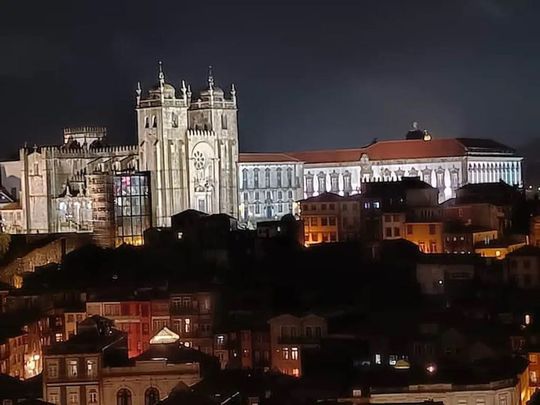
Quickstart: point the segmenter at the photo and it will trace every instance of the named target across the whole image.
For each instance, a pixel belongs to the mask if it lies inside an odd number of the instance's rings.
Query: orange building
[[[435,221],[427,221],[423,222],[415,221],[407,221],[405,225],[406,230],[404,238],[411,242],[415,243],[423,253],[443,253],[443,223]]]
[[[268,321],[270,325],[270,336],[271,368],[284,374],[300,377],[302,374],[302,350],[319,346],[322,338],[327,337],[327,323],[325,319],[312,313],[302,317],[298,317],[290,314],[285,314],[273,318]]]
[[[326,192],[315,197],[311,197],[301,201],[301,210],[300,214],[304,224],[305,242],[306,246],[322,243],[335,242],[358,239],[360,234],[360,200],[358,195],[343,197],[337,194]]]

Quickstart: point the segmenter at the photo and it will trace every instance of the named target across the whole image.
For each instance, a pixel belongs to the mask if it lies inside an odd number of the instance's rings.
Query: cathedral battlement
[[[189,129],[188,129],[187,133],[188,137],[215,137],[216,135],[215,131],[211,130],[210,130]]]

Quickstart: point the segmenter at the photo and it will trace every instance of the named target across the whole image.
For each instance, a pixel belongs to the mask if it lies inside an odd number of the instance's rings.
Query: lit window
[[[298,360],[298,347],[292,347],[291,350],[291,359],[294,360]]]
[[[93,389],[91,389],[88,393],[88,403],[91,404],[97,404],[98,402],[98,395],[97,390]]]
[[[389,358],[389,365],[393,366],[396,365],[397,361],[397,356],[395,355],[390,355]]]
[[[86,362],[86,366],[87,376],[90,377],[96,377],[97,375],[97,365],[96,360],[92,359],[87,359]]]
[[[190,333],[191,331],[191,323],[190,319],[185,319],[184,322],[184,332],[186,333]]]
[[[71,377],[77,377],[78,373],[78,361],[76,360],[68,360],[68,375]]]
[[[299,369],[298,368],[294,368],[292,371],[292,375],[295,377],[299,377],[300,375]]]
[[[219,345],[223,345],[225,340],[225,336],[223,335],[218,335],[217,338],[217,344]]]
[[[290,357],[289,348],[286,347],[282,349],[282,356],[284,360],[289,360]]]
[[[70,392],[69,395],[69,404],[73,404],[73,405],[77,404],[78,405],[79,403],[79,393],[77,392]]]
[[[538,379],[537,376],[537,372],[535,371],[531,371],[530,376],[531,382],[536,383],[537,383]]]
[[[375,363],[379,365],[382,363],[381,356],[380,354],[375,354]]]
[[[177,235],[177,239],[179,240],[183,239],[183,232],[178,232]]]
[[[57,342],[61,342],[63,338],[63,337],[62,333],[56,333],[55,336],[55,341]]]
[[[373,207],[377,209],[381,208],[380,207],[380,202],[376,201],[374,202],[373,203]]]

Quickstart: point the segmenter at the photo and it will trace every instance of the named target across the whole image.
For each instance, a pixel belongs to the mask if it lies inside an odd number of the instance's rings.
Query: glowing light
[[[426,367],[426,371],[430,374],[434,374],[436,372],[436,368],[437,369],[435,364],[428,364]]]

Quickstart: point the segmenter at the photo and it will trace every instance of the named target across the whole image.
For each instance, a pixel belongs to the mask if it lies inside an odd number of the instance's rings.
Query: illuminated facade
[[[251,207],[268,206],[266,190],[256,190],[256,178],[262,184],[263,171],[256,168],[273,166],[273,170],[285,171],[293,162],[297,173],[301,173],[296,192],[302,193],[304,199],[326,192],[331,192],[343,196],[361,193],[362,184],[370,182],[396,181],[406,177],[417,177],[439,190],[439,203],[455,197],[457,188],[469,183],[495,183],[501,180],[511,185],[523,186],[522,159],[510,148],[494,141],[482,139],[456,138],[437,139],[430,137],[426,139],[413,139],[382,141],[375,142],[363,148],[285,153],[256,153],[240,154],[239,176],[240,191],[240,201],[243,201],[242,192],[253,192],[253,199],[249,199],[249,209],[240,214],[243,220],[253,222],[269,217],[270,211],[259,214]],[[255,192],[259,191],[258,200]],[[248,180],[243,179],[246,174]]]
[[[147,173],[134,173],[132,174],[122,174],[114,175],[113,180],[114,210],[114,221],[116,229],[116,246],[123,244],[142,245],[144,241],[143,235],[143,231],[151,227],[151,214],[150,179]]]
[[[165,82],[164,75],[160,68],[159,83],[144,96],[141,89],[137,89],[137,114],[139,157],[142,169],[151,173],[152,195],[152,213],[156,227],[169,226],[171,216],[187,209],[194,209],[211,214],[224,213],[236,217],[238,213],[237,169],[238,165],[238,134],[236,92],[233,85],[228,96],[221,88],[216,86],[211,72],[209,74],[207,88],[196,95],[192,94],[190,87],[183,82],[179,95],[173,86]]]

